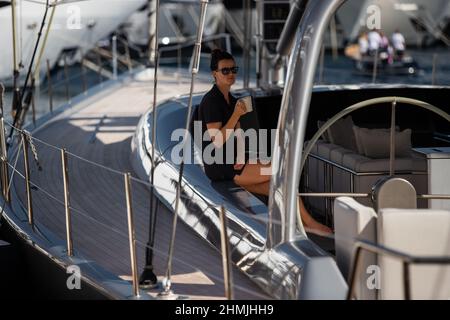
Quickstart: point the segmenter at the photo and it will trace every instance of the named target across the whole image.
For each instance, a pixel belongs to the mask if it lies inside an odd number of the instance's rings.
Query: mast
[[[188,139],[190,123],[191,119],[193,95],[195,79],[196,76],[199,71],[199,67],[201,52],[201,48],[204,25],[208,0],[200,0],[201,8],[200,7],[201,12],[199,18],[196,41],[193,54],[193,62],[191,72],[191,80],[187,114],[186,115],[186,119],[182,150],[185,150],[185,146],[190,140]],[[181,192],[181,185],[183,178],[184,165],[185,165],[184,152],[183,154],[179,171],[179,175],[176,190],[175,210],[174,212],[173,227],[169,249],[167,264],[166,276],[163,290],[160,294],[160,296],[169,298],[173,297],[173,293],[171,289],[172,258],[175,241],[178,214]]]
[[[157,47],[158,43],[157,41],[158,37],[157,27],[159,18],[159,8],[160,10],[159,0],[148,0],[148,14],[149,26],[148,33],[149,37],[148,48],[148,65],[155,65],[155,55],[157,51]]]
[[[148,240],[146,248],[145,265],[144,269],[140,277],[139,282],[140,286],[144,288],[151,288],[157,286],[157,278],[153,270],[153,249],[155,238],[158,207],[157,199],[155,198],[154,177],[154,172],[157,165],[155,158],[156,133],[157,119],[157,92],[158,76],[159,54],[158,42],[159,32],[159,16],[160,4],[159,0],[150,0],[149,8],[151,8],[149,17],[150,21],[149,56],[149,63],[154,63],[154,84],[153,93],[152,126],[152,133],[151,144],[152,148],[151,153],[151,164],[150,181],[151,185],[150,194],[150,207],[149,230]],[[152,25],[155,33],[151,34]],[[150,19],[153,14],[154,19]]]
[[[14,128],[18,123],[20,126],[20,121],[24,119],[25,113],[27,109],[23,110],[23,99],[25,95],[27,88],[28,82],[31,75],[34,62],[41,38],[43,29],[45,25],[46,20],[49,8],[50,7],[49,0],[47,0],[46,5],[45,12],[43,17],[38,35],[33,52],[30,64],[27,73],[22,91],[18,93],[18,97],[16,101],[15,101],[17,109],[12,110],[17,110],[14,115],[13,125],[8,136],[9,141],[14,132]],[[34,79],[32,79],[31,87],[25,100],[27,104],[31,103],[33,87],[34,85]],[[50,29],[50,25],[46,32],[48,33]],[[14,103],[13,106],[14,109]]]

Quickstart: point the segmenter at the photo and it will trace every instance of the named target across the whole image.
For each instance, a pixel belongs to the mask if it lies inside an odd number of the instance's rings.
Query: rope
[[[39,171],[42,171],[42,167],[40,164],[37,151],[35,145],[32,140],[31,134],[27,131],[25,130],[23,131],[25,136],[25,137],[28,142],[35,162],[37,166]]]

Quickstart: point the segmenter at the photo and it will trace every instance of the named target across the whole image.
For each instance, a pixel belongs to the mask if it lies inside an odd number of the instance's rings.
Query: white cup
[[[246,107],[247,113],[252,112],[253,110],[252,101],[252,97],[250,96],[246,96],[241,98],[240,97],[239,101],[243,102]]]

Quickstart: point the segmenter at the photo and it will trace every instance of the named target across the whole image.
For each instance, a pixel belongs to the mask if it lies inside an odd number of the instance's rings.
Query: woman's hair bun
[[[229,53],[218,48],[215,48],[211,53],[211,60],[210,67],[211,71],[213,71],[217,70],[219,62],[219,61],[224,60],[234,60],[233,56]]]
[[[211,56],[216,56],[220,55],[223,51],[221,49],[217,48],[213,50],[211,54],[213,55]]]

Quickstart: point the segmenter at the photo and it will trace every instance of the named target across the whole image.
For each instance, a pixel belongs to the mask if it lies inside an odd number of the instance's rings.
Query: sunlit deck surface
[[[131,139],[140,117],[152,104],[153,81],[150,76],[153,72],[147,72],[144,76],[114,88],[109,88],[107,93],[80,110],[69,110],[33,134],[37,138],[50,144],[66,149],[73,154],[121,172],[130,172],[135,177],[130,161]],[[89,260],[94,260],[107,270],[127,280],[131,279],[131,272],[127,222],[127,211],[125,199],[123,175],[100,168],[69,154],[69,182],[74,248],[77,253]],[[177,228],[173,267],[172,288],[175,293],[193,299],[224,299],[223,272],[221,254],[180,221]],[[63,185],[60,151],[37,141],[36,146],[43,170],[39,172],[30,154],[31,180],[39,188],[32,191],[35,220],[65,240],[66,236]],[[132,199],[136,233],[139,275],[143,268],[145,257],[145,246],[148,236],[149,214],[149,188],[133,180],[132,187]],[[157,220],[154,265],[156,273],[160,279],[165,275],[169,242],[172,229],[173,214],[160,203]],[[180,81],[170,74],[162,74],[158,84],[158,102],[178,94],[189,93],[189,80],[185,78]],[[266,299],[261,289],[251,282],[245,275],[234,269],[234,290],[236,299]],[[16,175],[14,180],[22,202],[26,207],[26,197],[23,186],[24,180]],[[204,91],[210,88],[212,81],[197,80],[194,91]],[[21,157],[18,164],[19,171],[23,173],[23,163]],[[150,294],[155,295],[159,290],[152,290]]]

